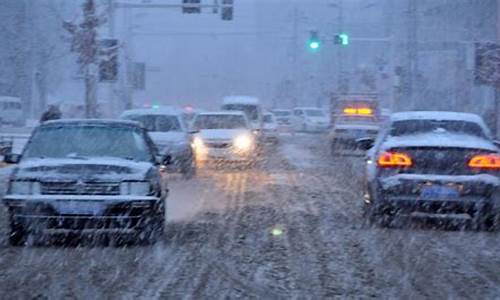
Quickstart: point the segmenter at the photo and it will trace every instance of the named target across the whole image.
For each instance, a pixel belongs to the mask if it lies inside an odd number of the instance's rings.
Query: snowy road
[[[168,210],[168,226],[165,240],[151,247],[62,247],[58,246],[17,248],[6,246],[6,212],[0,213],[0,298],[145,298],[227,298],[243,297],[260,298],[329,298],[336,297],[359,298],[453,298],[490,299],[500,297],[500,241],[498,233],[449,231],[420,228],[386,229],[365,226],[361,217],[360,158],[331,160],[324,137],[317,135],[287,136],[277,151],[269,149],[268,160],[249,170],[223,168],[202,170],[197,178],[189,181],[172,178]]]

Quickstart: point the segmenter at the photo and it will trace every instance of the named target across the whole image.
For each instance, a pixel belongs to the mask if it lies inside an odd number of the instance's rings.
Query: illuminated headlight
[[[199,149],[204,147],[204,143],[201,137],[197,136],[195,137],[194,138],[192,143],[192,147],[196,149]]]
[[[35,194],[36,195],[40,194],[40,185],[38,182],[26,181],[11,181],[10,184],[9,192],[10,194],[21,195],[31,195]]]
[[[250,136],[246,135],[242,135],[235,138],[234,143],[234,147],[238,150],[242,150],[247,151],[251,149],[253,145],[253,140]]]
[[[120,191],[121,195],[146,196],[151,194],[151,184],[148,182],[123,182],[120,187]]]

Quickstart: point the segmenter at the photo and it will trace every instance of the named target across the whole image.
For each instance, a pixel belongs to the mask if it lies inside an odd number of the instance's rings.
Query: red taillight
[[[396,152],[384,152],[379,156],[378,161],[378,166],[381,167],[411,167],[412,165],[412,160],[410,156],[404,153]]]
[[[469,161],[468,166],[472,168],[481,169],[500,170],[500,155],[496,154],[484,154],[480,155],[476,155],[472,157]]]

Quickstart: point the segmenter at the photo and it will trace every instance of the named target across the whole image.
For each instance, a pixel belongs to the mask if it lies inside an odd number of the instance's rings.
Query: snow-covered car
[[[311,132],[320,132],[325,131],[329,128],[330,122],[328,117],[324,110],[318,108],[310,107],[298,107],[293,110],[292,124],[294,131]]]
[[[266,112],[263,116],[263,137],[266,142],[273,143],[278,143],[279,139],[278,134],[278,124],[275,117],[273,113]]]
[[[198,114],[195,118],[193,124],[193,129],[198,132],[195,136],[193,142],[197,160],[204,161],[210,160],[233,161],[242,161],[251,162],[255,157],[257,148],[257,139],[247,118],[245,113],[237,111],[226,111],[224,112],[206,112]]]
[[[170,158],[171,162],[168,167],[170,170],[181,172],[185,177],[190,178],[196,173],[196,162],[191,145],[191,138],[184,120],[184,112],[180,109],[166,107],[155,109],[137,109],[125,111],[121,117],[123,119],[136,121],[142,124],[149,134],[158,149],[160,154]]]
[[[162,178],[161,163],[156,155],[156,150],[146,131],[135,122],[110,120],[62,120],[45,122],[35,129],[21,155],[10,154],[5,157],[7,163],[18,163],[9,179],[7,192],[2,199],[3,204],[7,206],[9,212],[10,228],[9,240],[12,245],[23,245],[28,237],[32,237],[36,241],[40,241],[47,236],[74,233],[89,234],[129,238],[152,243],[163,234],[165,218],[165,203],[168,192],[165,180]]]
[[[279,126],[289,126],[291,125],[292,111],[287,109],[274,109],[270,112],[273,113]]]
[[[365,149],[370,148],[367,154],[365,202],[369,219],[388,225],[397,217],[416,217],[467,220],[477,228],[489,227],[497,222],[500,209],[500,159],[499,150],[492,141],[489,131],[481,118],[473,114],[446,112],[403,112],[393,114],[384,129],[375,141],[369,138],[358,141]]]

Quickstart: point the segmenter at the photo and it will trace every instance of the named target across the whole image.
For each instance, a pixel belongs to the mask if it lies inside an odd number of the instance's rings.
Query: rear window
[[[135,115],[133,116],[127,116],[126,119],[132,120],[141,123],[146,130],[153,132],[163,132],[178,131],[182,131],[181,125],[177,116],[157,115]]]
[[[479,124],[472,122],[457,120],[403,120],[394,122],[392,125],[390,133],[391,136],[400,136],[424,133],[439,132],[445,132],[463,134],[471,135],[479,137],[486,138],[486,134],[485,133]]]

